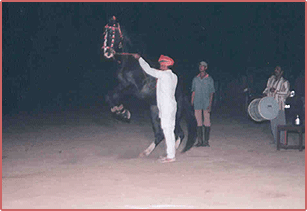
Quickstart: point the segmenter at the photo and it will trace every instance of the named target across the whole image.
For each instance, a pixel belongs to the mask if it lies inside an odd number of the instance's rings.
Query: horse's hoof
[[[129,122],[131,117],[131,114],[129,110],[125,109],[124,110],[118,111],[116,113],[117,116],[124,121]]]
[[[138,157],[141,158],[145,157],[146,156],[144,152],[143,152],[141,153],[140,153]]]

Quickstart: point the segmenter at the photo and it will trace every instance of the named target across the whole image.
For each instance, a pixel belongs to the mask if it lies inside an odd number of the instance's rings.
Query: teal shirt
[[[201,79],[199,75],[195,77],[194,78],[192,82],[192,87],[191,91],[194,92],[195,92],[194,103],[194,109],[197,110],[205,110],[208,108],[210,100],[210,95],[211,93],[215,93],[214,82],[213,78],[209,75],[209,76],[202,79]]]

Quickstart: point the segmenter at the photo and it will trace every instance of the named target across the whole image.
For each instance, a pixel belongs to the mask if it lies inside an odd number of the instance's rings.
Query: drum
[[[277,101],[272,97],[266,97],[262,98],[259,98],[255,99],[249,104],[248,108],[248,112],[251,118],[255,121],[259,122],[267,120],[271,120],[277,117],[279,110],[279,106]]]

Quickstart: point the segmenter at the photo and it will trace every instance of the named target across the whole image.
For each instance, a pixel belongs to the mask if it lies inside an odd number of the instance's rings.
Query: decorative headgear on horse
[[[161,55],[158,61],[159,63],[163,63],[163,65],[170,66],[172,66],[174,64],[174,60],[171,58],[167,56]]]
[[[113,16],[109,19],[109,26],[116,26],[116,18],[117,17]]]
[[[113,16],[109,19],[109,23],[105,25],[104,39],[104,43],[102,47],[102,48],[104,51],[104,55],[106,58],[110,58],[114,57],[115,52],[116,54],[115,50],[117,47],[117,50],[122,48],[122,44],[123,36],[120,27],[119,22],[118,24],[115,16]],[[118,41],[115,41],[118,34],[120,38]]]

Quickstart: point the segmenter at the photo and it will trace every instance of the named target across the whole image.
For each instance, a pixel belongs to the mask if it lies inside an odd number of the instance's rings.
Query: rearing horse
[[[105,97],[111,111],[114,115],[118,119],[128,122],[131,117],[131,113],[124,106],[122,101],[124,96],[128,95],[132,95],[148,103],[151,113],[151,118],[155,139],[153,143],[139,155],[140,157],[147,156],[151,153],[160,142],[165,138],[160,124],[159,113],[156,102],[156,79],[153,77],[145,73],[140,66],[137,60],[130,56],[128,45],[130,41],[127,37],[127,35],[123,36],[122,32],[119,25],[116,21],[116,18],[113,16],[105,27],[104,38],[104,44],[102,48],[105,56],[108,59],[112,59],[118,64],[117,73],[118,84],[114,89],[109,91]],[[183,115],[186,119],[188,130],[188,137],[185,148],[181,152],[185,152],[193,146],[196,139],[196,131],[197,125],[193,110],[188,97],[184,94],[180,79],[179,78],[175,95],[177,103],[177,109],[175,127],[176,150],[178,148],[184,137],[184,133],[180,125]]]

